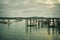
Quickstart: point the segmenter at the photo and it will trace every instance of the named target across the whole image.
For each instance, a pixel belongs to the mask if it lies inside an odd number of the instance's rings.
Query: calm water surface
[[[51,33],[49,35],[47,29],[46,27],[48,26],[46,26],[43,28],[40,27],[39,31],[37,27],[32,27],[31,32],[29,27],[28,30],[28,32],[25,25],[25,21],[20,21],[22,22],[14,22],[11,24],[4,24],[0,23],[0,40],[60,40],[60,35],[57,33],[55,33],[53,34],[51,29]]]

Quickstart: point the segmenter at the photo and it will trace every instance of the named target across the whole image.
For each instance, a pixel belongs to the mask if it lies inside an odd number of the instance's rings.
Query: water
[[[58,0],[56,4],[49,4],[51,3],[47,4],[45,3],[46,1],[47,3],[50,2],[50,0],[47,0],[49,1],[47,2],[46,0],[45,1],[43,0],[44,1],[40,0],[41,1],[37,0],[32,0],[34,1],[28,0],[21,0],[23,1],[19,0],[0,0],[0,17],[29,17],[35,16],[44,17],[60,17],[60,1],[59,3]],[[14,22],[11,24],[1,24],[0,22],[0,40],[60,40],[60,36],[57,32],[57,34],[55,33],[53,34],[51,29],[51,33],[49,35],[48,32],[46,27],[48,26],[46,26],[43,28],[38,29],[37,27],[32,27],[31,31],[29,27],[28,30],[27,30],[25,26],[25,22],[23,21],[21,22]],[[52,3],[54,3],[53,0]],[[42,2],[42,3],[41,4],[41,2]],[[27,16],[27,15],[28,15],[29,16]]]
[[[51,31],[50,35],[49,33],[48,35],[47,26],[43,27],[45,28],[40,27],[39,31],[37,27],[32,27],[30,31],[30,28],[28,28],[28,32],[25,25],[25,21],[20,21],[22,22],[14,22],[11,24],[1,24],[0,22],[0,40],[60,40],[60,35],[58,33],[54,33],[53,35],[52,30]]]

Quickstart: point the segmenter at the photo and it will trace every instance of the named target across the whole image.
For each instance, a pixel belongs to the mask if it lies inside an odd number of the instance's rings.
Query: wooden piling
[[[31,25],[32,21],[30,17],[30,33],[31,31]]]
[[[28,23],[28,19],[26,19],[25,22],[25,31],[27,34],[28,30],[28,25],[27,27]]]

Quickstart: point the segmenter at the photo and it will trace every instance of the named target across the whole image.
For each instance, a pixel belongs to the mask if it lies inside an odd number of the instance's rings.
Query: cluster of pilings
[[[43,27],[43,20],[41,19],[37,19],[32,18],[28,19],[25,19],[25,25],[26,23],[25,27],[26,25],[26,31],[28,31],[28,27],[30,27],[30,31],[31,33],[31,28],[34,27],[36,27],[36,29],[40,29],[38,28]]]
[[[50,33],[50,28],[52,28],[52,32],[54,33],[54,30],[58,30],[60,33],[60,19],[56,19],[52,18],[48,20],[48,33]]]
[[[37,27],[42,26],[43,28],[43,20],[41,19],[33,19],[29,18],[31,19],[26,19],[26,26],[39,26]]]
[[[27,24],[25,25],[28,32],[28,27],[30,27],[30,31],[31,31],[31,27],[37,26],[38,30],[40,27],[44,27],[44,22],[46,26],[47,25],[48,25],[47,30],[48,28],[48,33],[50,33],[50,29],[51,27],[54,34],[54,29],[57,29],[58,25],[58,24],[60,21],[60,19],[51,18],[45,19],[40,19],[36,18],[38,19],[31,18],[29,19],[24,19],[27,21],[25,23]],[[60,32],[60,29],[58,29],[59,30]],[[59,23],[59,25],[60,25],[60,24]]]

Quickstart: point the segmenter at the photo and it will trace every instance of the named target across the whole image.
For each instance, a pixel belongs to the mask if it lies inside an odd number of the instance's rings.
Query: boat
[[[0,23],[7,24],[13,23],[9,21],[0,21]]]
[[[37,26],[37,24],[35,23],[31,23],[31,24],[26,25],[28,26]]]

